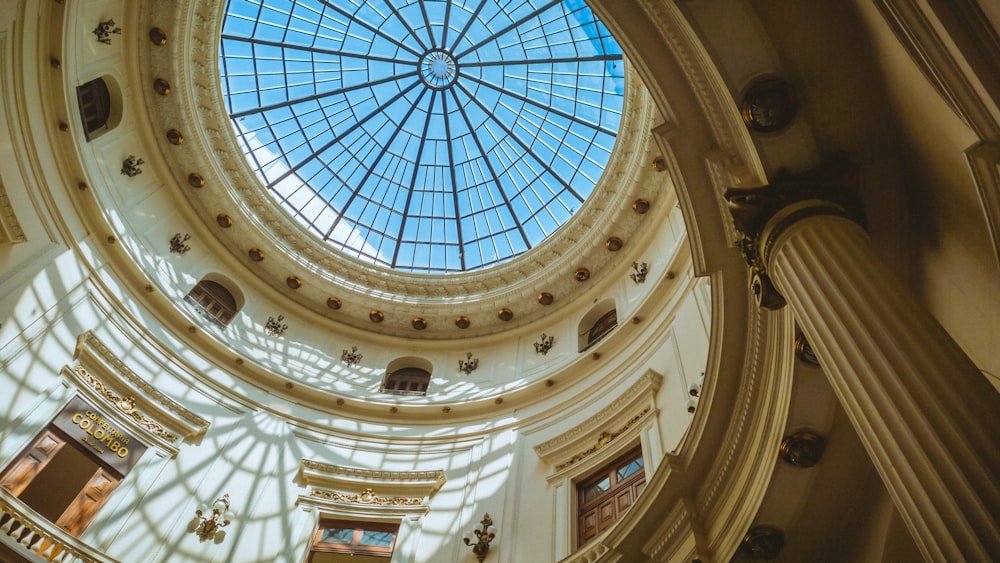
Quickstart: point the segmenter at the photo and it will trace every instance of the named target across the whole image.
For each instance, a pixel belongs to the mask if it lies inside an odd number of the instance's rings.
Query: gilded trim
[[[178,439],[176,435],[166,430],[164,426],[139,411],[135,404],[135,398],[131,396],[125,397],[116,394],[102,382],[92,375],[82,366],[77,365],[74,369],[81,379],[123,413],[134,421],[154,434],[170,442],[174,442]]]
[[[372,488],[366,488],[359,494],[342,493],[337,491],[322,489],[312,489],[311,496],[317,497],[341,503],[382,506],[417,506],[421,505],[423,499],[414,497],[387,497],[376,495]]]

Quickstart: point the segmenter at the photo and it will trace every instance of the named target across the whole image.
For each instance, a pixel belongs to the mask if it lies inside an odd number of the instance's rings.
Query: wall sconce
[[[554,343],[554,337],[550,335],[548,336],[544,333],[542,333],[540,342],[535,342],[534,347],[537,355],[538,354],[546,355],[549,350],[551,349]]]
[[[630,278],[637,284],[642,284],[645,280],[648,273],[648,264],[645,262],[640,263],[634,261],[632,267],[634,271],[630,274]]]
[[[122,31],[121,27],[117,27],[113,19],[102,22],[100,22],[93,32],[97,38],[97,41],[103,44],[110,45],[111,41],[110,35],[114,34],[117,35],[121,35]]]
[[[130,178],[138,175],[142,173],[140,166],[144,164],[144,160],[133,155],[129,155],[122,163],[121,174],[130,177]]]
[[[358,366],[363,358],[362,354],[357,352],[358,347],[354,345],[349,353],[345,348],[342,353],[341,361],[349,367],[353,367]]]
[[[459,370],[467,375],[478,368],[479,360],[478,358],[473,358],[471,352],[467,352],[467,360],[459,360]]]
[[[273,316],[269,316],[264,329],[267,335],[274,337],[283,335],[289,326],[282,323],[284,316],[279,314],[276,320]]]
[[[492,524],[494,523],[487,512],[480,523],[481,527],[473,530],[471,533],[466,533],[463,539],[464,543],[468,546],[473,546],[472,550],[480,563],[484,560],[490,549],[490,542],[496,537],[496,529]],[[477,539],[475,544],[472,543],[472,539],[473,533]]]
[[[191,235],[186,233],[183,235],[176,233],[169,241],[171,253],[176,253],[182,255],[186,254],[190,250],[190,246],[184,243],[191,239]]]
[[[193,531],[202,543],[211,539],[218,544],[224,540],[225,534],[221,529],[229,525],[235,518],[234,513],[230,511],[230,502],[228,494],[224,494],[216,500],[211,509],[206,504],[201,504],[196,510],[196,518],[192,521]]]

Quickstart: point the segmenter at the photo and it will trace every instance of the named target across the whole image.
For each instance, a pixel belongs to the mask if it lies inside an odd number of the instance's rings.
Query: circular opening
[[[506,3],[488,0],[476,11],[455,0],[415,0],[400,10],[349,10],[336,3],[302,0],[316,9],[298,11],[293,28],[284,10],[252,8],[253,3],[231,2],[227,5],[220,51],[222,90],[231,125],[251,167],[275,203],[324,244],[367,263],[413,273],[442,274],[480,270],[501,264],[539,245],[574,216],[592,192],[610,158],[622,119],[625,82],[622,50],[584,2],[526,0],[513,18]],[[467,15],[461,26],[446,18],[425,18],[440,12]],[[326,25],[331,9],[343,25]]]

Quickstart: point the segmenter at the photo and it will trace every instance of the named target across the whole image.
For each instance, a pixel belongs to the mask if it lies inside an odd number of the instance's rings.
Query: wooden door
[[[15,496],[19,496],[33,479],[40,473],[62,447],[66,445],[66,440],[50,430],[46,429],[39,436],[32,445],[23,452],[0,476],[0,485]]]
[[[56,524],[74,536],[79,536],[86,528],[120,482],[121,478],[100,467],[77,497],[73,500],[57,521]]]

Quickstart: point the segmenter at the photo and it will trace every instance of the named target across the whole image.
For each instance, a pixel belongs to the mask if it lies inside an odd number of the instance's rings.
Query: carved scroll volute
[[[724,194],[738,237],[734,245],[743,255],[751,271],[750,288],[758,305],[770,309],[779,309],[785,305],[785,300],[772,283],[767,271],[768,253],[775,240],[791,225],[804,218],[817,215],[835,215],[849,218],[864,226],[863,208],[858,197],[859,177],[857,168],[845,156],[839,156],[810,171],[794,175],[783,170],[778,172],[773,182],[765,186],[746,188],[728,188]]]

